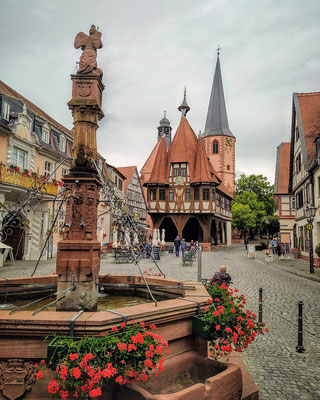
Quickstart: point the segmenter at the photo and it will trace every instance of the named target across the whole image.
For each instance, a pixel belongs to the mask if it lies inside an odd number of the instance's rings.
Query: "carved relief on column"
[[[93,161],[97,162],[97,155],[96,132],[98,125],[99,115],[100,109],[97,105],[87,106],[79,104],[73,100],[68,103],[70,108],[71,108],[74,120],[75,133],[72,151],[72,156],[73,160],[72,164],[72,168],[77,167],[85,167],[95,169]]]
[[[22,359],[11,359],[4,361],[0,361],[0,390],[5,397],[11,400],[14,400],[22,396],[26,391],[30,391],[34,382],[35,384],[36,378],[37,368],[32,362],[26,361]]]
[[[97,240],[97,207],[99,199],[99,185],[98,181],[93,179],[83,180],[83,178],[79,181],[74,178],[64,178],[66,193],[66,209],[65,226],[63,238],[65,240]]]

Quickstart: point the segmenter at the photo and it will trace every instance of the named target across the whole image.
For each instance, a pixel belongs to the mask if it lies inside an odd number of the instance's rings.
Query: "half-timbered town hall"
[[[141,179],[144,186],[147,199],[148,212],[152,220],[153,228],[166,229],[166,241],[173,241],[177,235],[187,241],[194,240],[203,243],[204,248],[209,248],[211,243],[231,245],[231,202],[234,189],[235,171],[235,137],[229,129],[223,90],[219,56],[218,55],[210,99],[204,133],[198,137],[194,132],[187,119],[187,114],[190,110],[186,97],[185,90],[183,102],[178,108],[181,113],[181,119],[175,135],[171,138],[172,129],[166,115],[160,122],[158,129],[158,141],[141,170]]]

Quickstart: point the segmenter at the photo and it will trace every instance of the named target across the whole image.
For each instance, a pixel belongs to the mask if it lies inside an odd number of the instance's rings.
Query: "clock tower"
[[[208,109],[205,129],[202,136],[204,141],[206,152],[212,164],[222,181],[225,186],[233,194],[235,187],[235,147],[236,139],[235,137],[229,128],[225,101],[222,80],[219,55],[220,53],[220,48],[218,48],[217,56],[217,60]]]

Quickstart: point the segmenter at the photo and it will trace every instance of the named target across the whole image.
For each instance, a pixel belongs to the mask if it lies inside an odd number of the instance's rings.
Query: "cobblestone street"
[[[269,333],[257,339],[242,355],[244,361],[260,389],[260,399],[267,400],[320,399],[320,317],[319,298],[320,282],[297,275],[298,265],[303,266],[299,269],[307,269],[307,264],[300,260],[265,263],[262,251],[257,254],[257,259],[248,259],[243,246],[234,244],[231,248],[217,250],[213,252],[203,253],[203,278],[209,278],[222,265],[226,265],[233,282],[232,287],[237,288],[246,295],[248,308],[258,314],[258,290],[261,286],[264,292],[263,319],[269,329]],[[196,280],[197,274],[197,262],[191,267],[183,267],[181,258],[170,254],[162,256],[159,266],[168,276],[183,280]],[[0,277],[6,277],[30,275],[36,262],[16,262],[14,266],[7,266],[0,269]],[[304,341],[305,353],[301,354],[297,353],[295,349],[297,342],[297,303],[301,299],[304,304]],[[136,267],[131,264],[114,264],[112,255],[101,262],[101,273],[136,273]],[[42,275],[53,272],[55,268],[55,260],[41,262],[37,271],[36,275]],[[141,264],[142,270],[151,268],[156,272],[154,265],[150,260],[142,259]],[[316,274],[314,279],[319,279]]]

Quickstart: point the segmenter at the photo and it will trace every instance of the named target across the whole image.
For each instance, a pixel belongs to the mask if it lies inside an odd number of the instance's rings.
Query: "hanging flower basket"
[[[203,314],[201,314],[193,316],[192,323],[192,334],[196,336],[200,337],[210,342],[213,338],[214,333],[216,330],[216,324],[214,323],[210,324],[212,325],[208,325],[208,323],[201,318]]]
[[[147,381],[152,371],[157,374],[163,371],[163,363],[165,359],[165,354],[170,354],[167,341],[163,341],[162,336],[154,333],[155,325],[151,324],[148,330],[144,322],[136,323],[132,321],[128,324],[122,322],[120,328],[114,326],[109,333],[102,333],[98,336],[71,337],[65,336],[55,336],[48,347],[47,365],[56,371],[56,377],[51,379],[48,385],[48,393],[65,400],[75,398],[88,400],[99,398],[103,393],[104,399],[112,399],[113,385],[123,385],[127,383],[139,381]],[[47,371],[43,360],[37,374],[37,379],[42,378]]]
[[[46,362],[47,366],[51,368],[52,370],[56,370],[59,360],[61,357],[66,348],[66,340],[70,339],[70,343],[74,341],[78,341],[82,339],[79,337],[75,337],[55,336],[48,345],[47,358]]]
[[[238,294],[238,289],[232,289],[223,284],[219,286],[218,284],[213,282],[206,287],[212,298],[207,301],[203,309],[203,313],[193,317],[192,326],[192,333],[210,342],[210,356],[216,359],[227,356],[234,350],[241,352],[254,340],[256,336],[268,331],[267,327],[264,329],[257,324],[256,315],[250,311],[245,309],[246,301],[243,294]]]

